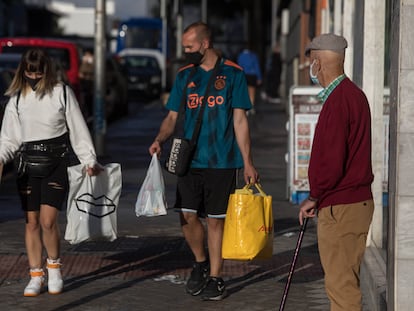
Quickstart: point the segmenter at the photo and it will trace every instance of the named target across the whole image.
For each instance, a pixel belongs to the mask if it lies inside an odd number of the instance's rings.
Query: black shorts
[[[205,216],[213,218],[225,218],[230,193],[234,193],[236,187],[238,176],[238,169],[196,169],[192,168],[186,176],[178,177],[175,209],[184,212],[188,212],[197,213],[201,216]]]
[[[25,174],[17,178],[17,186],[23,210],[26,211],[40,211],[40,205],[44,204],[49,205],[61,210],[67,194],[69,186],[68,179],[67,169],[69,162],[68,156],[63,156],[59,164],[49,176],[43,178],[31,177]],[[67,136],[63,135],[60,137],[38,142],[56,143],[57,144],[66,142]]]
[[[30,177],[26,175],[17,178],[17,186],[22,205],[22,209],[25,211],[39,211],[41,204],[49,205],[61,210],[68,191],[68,176],[67,172],[68,160],[65,156],[61,162],[51,175],[44,178],[40,178]]]
[[[257,86],[257,82],[258,80],[256,75],[246,74],[247,85],[250,86]]]

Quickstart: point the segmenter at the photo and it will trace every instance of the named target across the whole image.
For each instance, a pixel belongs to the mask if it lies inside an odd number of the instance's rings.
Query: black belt
[[[67,144],[56,144],[36,143],[37,144],[29,143],[23,143],[22,146],[21,150],[24,151],[32,151],[47,152],[51,153],[62,152],[67,152],[68,148]]]

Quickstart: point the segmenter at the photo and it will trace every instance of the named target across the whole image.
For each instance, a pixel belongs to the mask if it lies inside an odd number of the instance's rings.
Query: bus
[[[117,36],[116,52],[118,53],[124,49],[129,48],[138,48],[153,49],[161,51],[162,53],[167,52],[163,50],[162,35],[162,19],[158,18],[153,18],[142,17],[138,18],[131,18],[120,23]]]

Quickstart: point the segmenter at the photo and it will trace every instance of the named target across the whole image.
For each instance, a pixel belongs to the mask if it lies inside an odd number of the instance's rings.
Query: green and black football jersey
[[[252,107],[249,99],[245,75],[240,66],[229,60],[222,59],[216,76],[213,80],[208,92],[207,99],[203,98],[206,92],[206,88],[211,74],[214,70],[206,71],[200,67],[196,67],[196,71],[185,86],[189,75],[194,65],[189,65],[180,69],[173,86],[167,103],[166,108],[173,111],[179,111],[182,97],[184,90],[186,94],[185,117],[184,126],[184,136],[191,140],[199,110],[202,104],[207,105],[203,113],[202,125],[198,141],[195,155],[193,159],[191,167],[196,168],[238,168],[243,167],[243,161],[237,143],[234,131],[233,118],[233,109],[237,108],[240,109],[248,110]]]

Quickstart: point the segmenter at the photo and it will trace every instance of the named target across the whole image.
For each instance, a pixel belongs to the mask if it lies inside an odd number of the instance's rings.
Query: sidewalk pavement
[[[271,260],[237,261],[225,261],[223,274],[230,296],[219,302],[204,302],[185,293],[184,284],[191,270],[192,256],[182,236],[177,215],[173,210],[168,210],[168,215],[152,218],[135,216],[135,200],[151,159],[147,150],[157,131],[165,112],[158,101],[148,105],[134,108],[129,116],[111,125],[106,136],[106,156],[100,160],[104,164],[112,162],[122,163],[123,188],[117,215],[118,219],[118,239],[113,242],[97,241],[71,245],[63,239],[67,216],[63,210],[59,217],[62,236],[62,255],[65,289],[61,295],[50,295],[46,292],[35,298],[23,297],[23,290],[28,281],[28,267],[24,244],[24,222],[16,193],[13,174],[5,175],[0,192],[0,310],[40,310],[45,311],[82,310],[150,310],[230,310],[235,311],[278,310],[300,229],[297,218],[298,209],[286,200],[286,169],[285,156],[287,145],[287,134],[285,126],[287,118],[283,104],[258,103],[255,115],[249,117],[251,128],[253,159],[260,174],[263,189],[272,196],[275,222],[274,254]],[[315,222],[310,220],[306,231],[285,307],[285,311],[302,310],[330,310],[323,286],[323,275],[317,250]],[[169,206],[174,204],[175,176],[164,173]]]

